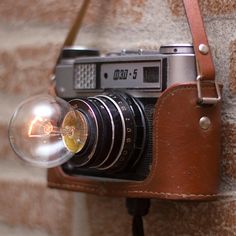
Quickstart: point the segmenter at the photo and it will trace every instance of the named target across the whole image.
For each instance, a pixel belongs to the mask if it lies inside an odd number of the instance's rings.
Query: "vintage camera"
[[[68,101],[77,110],[80,117],[81,128],[80,143],[80,151],[75,154],[69,161],[62,165],[63,171],[68,175],[76,175],[116,180],[127,180],[136,181],[143,180],[148,176],[152,166],[152,149],[155,144],[152,140],[153,134],[153,111],[158,98],[162,92],[174,84],[182,84],[191,82],[196,80],[195,56],[192,45],[183,44],[161,46],[159,51],[151,51],[139,50],[135,51],[123,50],[118,53],[110,53],[99,57],[99,52],[95,50],[87,50],[75,47],[69,48],[64,48],[56,68],[55,78],[56,82],[56,91],[58,96]]]

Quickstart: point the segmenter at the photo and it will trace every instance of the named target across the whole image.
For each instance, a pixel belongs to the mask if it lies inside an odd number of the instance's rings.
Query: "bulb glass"
[[[29,163],[34,165],[48,168],[57,166],[67,161],[77,152],[83,148],[87,140],[88,128],[85,118],[82,113],[74,110],[69,103],[60,98],[47,95],[41,95],[39,96],[31,97],[19,105],[10,122],[9,127],[9,137],[11,145],[14,150],[19,157]]]

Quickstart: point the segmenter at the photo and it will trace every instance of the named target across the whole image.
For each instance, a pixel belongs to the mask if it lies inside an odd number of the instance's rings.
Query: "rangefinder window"
[[[144,67],[143,70],[143,79],[144,83],[158,83],[160,82],[159,71],[159,67]]]

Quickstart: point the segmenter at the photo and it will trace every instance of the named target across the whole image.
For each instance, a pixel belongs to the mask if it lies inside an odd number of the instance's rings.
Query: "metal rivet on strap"
[[[201,54],[205,55],[208,54],[209,50],[209,47],[208,46],[204,44],[200,44],[198,48]]]
[[[211,121],[208,117],[204,116],[205,117],[201,117],[199,121],[199,124],[202,129],[206,130],[210,127],[211,123]]]

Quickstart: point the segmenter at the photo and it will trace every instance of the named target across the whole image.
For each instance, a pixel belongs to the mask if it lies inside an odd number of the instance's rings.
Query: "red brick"
[[[1,142],[0,149],[0,159],[15,159],[16,157],[16,156],[13,152],[10,146],[8,139],[8,126],[3,124],[0,124],[0,138]]]
[[[6,0],[2,0],[0,3],[0,17],[1,21],[10,22],[14,23],[18,21],[26,23],[30,22],[52,24],[52,23],[68,25],[75,17],[75,16],[79,10],[80,5],[82,1],[80,0],[70,0],[66,1],[62,0],[56,0],[46,1],[48,0],[36,1],[26,0],[22,1]],[[105,15],[112,20],[115,16],[119,19],[121,17],[127,17],[127,20],[136,21],[141,20],[143,13],[143,8],[146,0],[125,0],[109,1],[111,0],[98,1],[92,0],[89,9],[88,14],[86,18],[86,22],[92,22],[101,21],[101,16]]]
[[[230,53],[230,65],[229,78],[229,82],[230,90],[232,94],[236,94],[236,40],[235,40],[230,43],[230,49],[229,47]]]
[[[236,181],[236,124],[228,123],[224,123],[222,129],[222,176],[223,178],[228,179],[232,182],[232,181]]]
[[[44,0],[45,1],[26,0],[22,1],[6,0],[2,0],[0,3],[0,15],[2,20],[13,22],[21,21],[25,22],[29,22],[54,23],[68,23],[74,15],[78,10],[81,1],[73,0],[64,1],[62,0],[54,0],[50,1]]]
[[[20,47],[15,50],[11,51],[4,51],[4,50],[0,52],[0,60],[2,68],[0,72],[0,92],[11,93],[15,95],[20,94],[28,95],[37,93],[42,92],[46,90],[49,84],[50,78],[50,74],[55,63],[57,55],[59,51],[59,46],[57,45],[48,44],[44,46],[35,46],[35,45]]]
[[[128,214],[125,205],[125,200],[120,198],[113,198],[93,196],[94,195],[88,195],[87,198],[88,214],[89,224],[91,228],[91,236],[100,236],[98,235],[107,236],[116,236],[131,235],[131,225],[132,221],[130,216]]]
[[[236,11],[236,2],[233,0],[200,0],[200,6],[204,15],[222,15],[226,14],[235,13]],[[173,15],[179,16],[183,16],[185,14],[184,11],[182,0],[167,0],[169,6],[171,10]]]
[[[150,213],[146,218],[146,235],[158,235],[162,236],[171,235],[197,235],[201,236],[210,235],[234,235],[236,228],[235,230],[236,217],[235,213],[236,201],[231,199],[224,199],[224,200],[209,202],[184,202],[152,201],[152,208],[150,209]]]
[[[73,193],[49,189],[41,184],[26,182],[22,182],[18,181],[14,182],[5,181],[0,180],[0,187],[2,191],[0,191],[0,201],[1,223],[5,223],[13,227],[19,225],[32,229],[36,229],[48,232],[51,235],[63,236],[67,235],[71,235],[73,208]]]
[[[111,5],[110,8],[113,15],[118,16],[123,15],[127,20],[130,18],[135,22],[139,22],[142,19],[144,10],[145,2],[145,0],[131,0],[127,1],[123,0],[118,0],[120,1],[111,1]],[[129,17],[127,17],[128,15]]]

